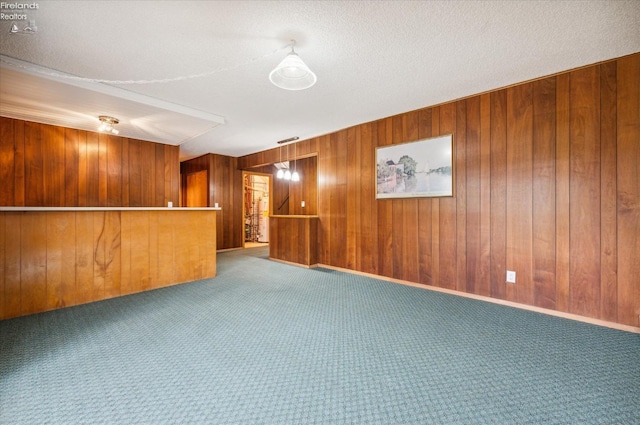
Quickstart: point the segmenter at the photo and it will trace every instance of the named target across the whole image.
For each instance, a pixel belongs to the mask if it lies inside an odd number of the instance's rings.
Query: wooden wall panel
[[[507,293],[505,280],[506,266],[506,231],[507,159],[507,102],[506,89],[491,94],[491,114],[490,118],[491,146],[491,255],[491,296],[500,299],[507,299]]]
[[[79,187],[80,168],[79,149],[78,130],[66,128],[64,130],[64,147],[65,151],[64,164],[64,206],[79,206],[79,196],[80,192]]]
[[[440,198],[439,203],[439,247],[440,251],[439,255],[440,267],[439,276],[440,286],[451,289],[456,289],[457,279],[457,249],[456,245],[457,241],[457,199],[455,196],[447,198]],[[456,131],[456,106],[454,102],[440,106],[440,114],[439,135],[452,134]],[[454,153],[461,145],[456,141],[456,137],[454,133]],[[454,178],[454,188],[457,187],[457,174]],[[457,160],[455,164],[460,164]]]
[[[0,319],[7,317],[13,317],[20,314],[22,303],[21,280],[22,273],[20,256],[22,244],[22,216],[18,213],[5,213],[3,218],[4,232],[4,249],[1,251],[4,255],[4,304],[0,304],[0,308],[4,308],[5,315],[0,314]]]
[[[465,107],[459,108],[456,115],[459,129],[456,134],[456,197],[458,201],[457,210],[458,214],[457,231],[458,237],[456,255],[458,262],[458,281],[456,286],[458,290],[477,294],[477,287],[481,284],[478,280],[480,269],[480,140],[480,97],[476,96],[456,103]]]
[[[25,312],[28,314],[47,310],[47,304],[46,270],[47,260],[47,240],[41,236],[46,234],[46,218],[45,213],[35,213],[33,214],[25,215],[21,218],[20,227],[21,235],[20,258],[18,262],[20,265],[20,295],[21,302],[20,306],[21,312]],[[25,252],[33,253],[33,255],[23,256]]]
[[[640,53],[619,60],[617,64],[617,205],[618,302],[618,322],[638,325],[640,313],[640,263],[638,255],[640,251],[640,115]]]
[[[9,205],[13,203],[15,198],[15,187],[14,183],[15,167],[15,150],[14,121],[4,117],[0,117],[2,124],[0,127],[0,140],[8,141],[0,144],[0,186],[3,190],[0,190],[0,205]]]
[[[532,269],[532,169],[533,165],[532,160],[533,119],[532,110],[532,84],[524,84],[507,89],[507,222],[507,257],[506,264],[507,270],[517,271],[517,285],[507,285],[507,300],[531,304],[533,300]]]
[[[106,135],[107,163],[107,206],[120,206],[124,204],[123,201],[123,145],[121,137]],[[164,204],[155,202],[149,205],[155,205],[160,206]],[[163,189],[164,185],[158,187]],[[158,144],[157,146],[163,146]]]
[[[556,289],[556,310],[564,312],[569,311],[570,276],[569,269],[569,241],[570,219],[569,215],[570,205],[570,167],[569,163],[570,155],[569,115],[570,95],[569,97],[571,74],[564,74],[556,77],[556,156],[555,160],[556,172]]]
[[[87,155],[86,168],[87,166],[86,175],[87,201],[85,206],[99,206],[100,190],[99,183],[100,179],[99,156],[99,137],[98,133],[88,132],[86,134],[86,147]],[[128,206],[141,206],[141,201],[136,204],[131,204]],[[131,158],[131,160],[135,160],[135,158]],[[141,167],[137,167],[138,171]]]
[[[555,78],[550,78],[537,81],[533,83],[533,214],[533,277],[534,304],[540,307],[554,309],[556,297],[555,276],[555,225],[555,157],[556,101]]]
[[[211,211],[124,211],[111,211],[0,212],[0,320],[119,296],[141,291],[216,276],[215,247],[215,213]]]
[[[640,227],[640,53],[634,55],[421,110],[359,125],[311,140],[318,155],[318,216],[319,263],[498,298],[640,327],[640,263],[638,259]],[[375,149],[381,146],[450,133],[454,133],[456,176],[454,197],[412,200],[374,200]],[[244,167],[257,166],[267,155],[252,154],[237,160]],[[517,271],[517,284],[505,284],[506,269]]]
[[[179,184],[179,147],[158,144],[150,142],[126,139],[120,137],[0,117],[0,185],[4,188],[0,196],[0,206],[39,206],[66,207],[87,206],[91,207],[106,206],[126,207],[131,206],[166,206],[166,202],[171,201],[178,206]]]
[[[143,206],[142,171],[142,166],[134,166],[137,164],[142,164],[142,155],[141,146],[142,142],[138,140],[129,140],[129,160],[132,165],[129,169],[129,206],[135,207],[138,206]]]
[[[78,180],[78,203],[77,205],[82,207],[87,206],[88,185],[87,178],[88,157],[87,150],[87,138],[85,132],[76,132],[78,152],[78,166],[77,170]]]
[[[569,305],[569,312],[591,317],[599,317],[600,307],[600,207],[600,82],[599,67],[589,67],[571,73],[570,98],[570,270],[571,283]]]
[[[616,232],[617,228],[616,203],[617,181],[616,169],[617,165],[617,69],[615,61],[601,65],[601,79],[600,83],[601,93],[600,104],[601,179],[600,183],[601,205],[601,276],[600,289],[601,293],[600,312],[600,317],[605,320],[615,322],[617,318],[617,242]]]
[[[361,160],[360,179],[360,203],[361,207],[356,218],[360,224],[360,242],[357,246],[357,250],[359,269],[367,273],[377,274],[378,270],[378,250],[376,249],[378,236],[378,228],[377,209],[375,197],[376,186],[375,183],[376,174],[375,153],[375,147],[377,144],[377,135],[376,128],[372,123],[361,125],[360,134],[360,156]]]
[[[491,212],[491,95],[487,93],[481,96],[480,113],[480,256],[479,260],[478,273],[475,277],[477,281],[476,288],[476,293],[485,296],[490,296],[491,292]]]
[[[44,166],[43,170],[44,192],[44,206],[65,206],[64,197],[64,160],[65,150],[64,129],[60,127],[41,125],[41,132],[44,151],[44,155],[43,162]]]
[[[76,270],[75,264],[76,256],[75,244],[76,240],[76,224],[74,215],[61,212],[46,213],[46,295],[47,300],[46,309],[51,310],[76,304],[75,296]]]
[[[25,176],[25,169],[26,165],[25,156],[25,121],[14,121],[13,125],[14,133],[14,206],[25,206],[26,202],[25,198],[26,194],[26,189],[25,185],[26,181]]]
[[[30,122],[26,122],[25,125],[24,141],[25,145],[25,206],[45,206],[44,177],[44,146],[42,141],[41,128],[40,124]],[[1,139],[0,143],[9,143],[9,140]],[[2,121],[3,125],[7,121]]]

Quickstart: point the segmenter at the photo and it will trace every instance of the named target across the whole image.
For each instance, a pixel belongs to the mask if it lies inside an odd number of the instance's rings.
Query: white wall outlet
[[[301,207],[304,208],[305,206],[305,201],[301,201]]]
[[[509,283],[516,283],[516,272],[514,271],[507,270],[506,275],[506,282]]]

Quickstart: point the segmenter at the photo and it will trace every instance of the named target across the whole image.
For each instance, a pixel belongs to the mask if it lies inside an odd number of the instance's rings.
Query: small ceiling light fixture
[[[98,129],[98,131],[107,133],[111,133],[114,135],[118,135],[119,131],[113,127],[119,123],[119,119],[113,117],[107,116],[99,116],[99,121],[100,119],[101,124]]]
[[[287,90],[303,90],[311,87],[317,82],[317,77],[294,51],[295,40],[291,40],[291,51],[278,65],[269,75],[269,79],[275,86]]]

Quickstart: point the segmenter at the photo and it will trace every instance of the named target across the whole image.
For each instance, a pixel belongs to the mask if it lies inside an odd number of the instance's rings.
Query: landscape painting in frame
[[[453,197],[453,135],[446,135],[413,142],[380,147],[376,151],[376,163],[377,167],[376,184],[376,199],[427,197]]]

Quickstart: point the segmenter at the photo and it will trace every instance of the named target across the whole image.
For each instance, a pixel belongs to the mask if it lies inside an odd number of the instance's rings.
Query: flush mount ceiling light
[[[115,125],[119,123],[119,119],[113,117],[107,116],[99,116],[99,121],[100,119],[101,124],[98,129],[98,131],[107,133],[111,133],[115,135],[119,134],[118,130],[114,128],[114,124]]]
[[[311,87],[316,83],[317,77],[294,51],[295,40],[292,40],[291,51],[278,65],[269,75],[270,81],[277,87],[287,90],[303,90]]]

